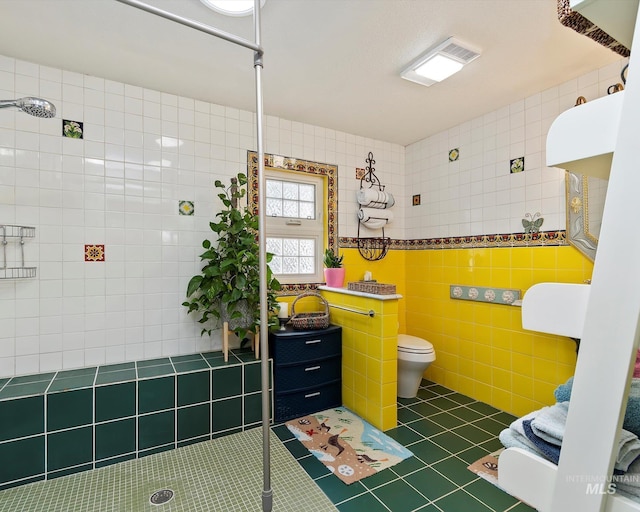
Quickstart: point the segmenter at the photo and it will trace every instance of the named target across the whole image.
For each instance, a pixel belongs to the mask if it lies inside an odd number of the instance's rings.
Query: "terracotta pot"
[[[345,274],[345,268],[324,268],[324,274],[327,287],[342,288],[344,284]]]

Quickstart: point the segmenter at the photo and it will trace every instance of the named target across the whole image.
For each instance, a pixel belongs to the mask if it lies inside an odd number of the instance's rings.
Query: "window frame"
[[[304,160],[272,154],[264,153],[265,170],[296,172],[323,177],[324,184],[323,191],[323,200],[321,204],[324,221],[323,223],[322,254],[327,247],[335,252],[338,246],[338,238],[337,221],[338,217],[337,198],[337,184],[338,168],[334,165]],[[250,209],[256,214],[258,213],[258,164],[257,151],[247,151],[247,172],[249,179],[249,191],[248,204]],[[324,284],[321,276],[316,282],[306,282],[300,281],[292,283],[284,283],[282,287],[283,292],[299,292],[317,288],[317,284]]]

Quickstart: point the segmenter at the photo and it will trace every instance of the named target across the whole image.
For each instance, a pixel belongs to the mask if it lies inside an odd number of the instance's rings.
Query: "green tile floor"
[[[424,379],[415,399],[398,399],[398,427],[385,432],[412,451],[414,456],[386,470],[348,486],[333,475],[291,435],[284,425],[275,426],[274,430],[292,454],[341,512],[507,512],[522,512],[535,510],[467,470],[467,465],[503,447],[496,436],[515,419],[515,417]]]
[[[466,469],[469,464],[502,447],[496,437],[515,417],[425,379],[416,399],[400,399],[398,405],[399,426],[386,433],[410,449],[415,455],[386,470],[348,486],[335,477],[290,434],[284,425],[274,426],[271,445],[271,474],[274,493],[274,511],[339,512],[523,512],[534,510]],[[131,512],[158,510],[162,512],[229,512],[260,511],[262,483],[261,428],[238,433],[98,469],[0,491],[0,512],[81,512],[98,511]],[[176,491],[175,498],[164,505],[153,505],[148,501],[152,493],[165,488]]]
[[[262,428],[255,428],[247,431],[98,469],[0,491],[0,512],[243,512],[261,511],[262,475]],[[300,467],[276,436],[271,433],[271,484],[274,491],[273,510],[280,512],[329,512],[337,510]],[[175,494],[171,500],[161,505],[152,504],[149,499],[155,492],[170,488]]]

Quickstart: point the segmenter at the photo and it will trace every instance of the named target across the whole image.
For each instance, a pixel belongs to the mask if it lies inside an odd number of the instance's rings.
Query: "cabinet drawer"
[[[335,331],[327,333],[324,331],[319,331],[317,335],[293,336],[281,339],[276,339],[274,347],[274,362],[276,366],[291,364],[297,364],[318,359],[324,359],[341,355],[341,331]]]
[[[328,385],[297,392],[289,393],[276,393],[275,402],[275,415],[276,421],[285,421],[294,418],[321,411],[333,407],[337,407],[342,405],[341,387],[341,382],[335,382]]]
[[[278,392],[284,392],[303,388],[307,388],[316,386],[341,379],[341,357],[334,357],[334,358],[317,361],[311,361],[305,364],[279,367],[275,375],[275,385]]]

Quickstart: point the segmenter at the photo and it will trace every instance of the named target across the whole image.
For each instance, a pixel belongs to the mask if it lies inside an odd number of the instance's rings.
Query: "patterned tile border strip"
[[[534,233],[519,233],[497,234],[439,238],[402,240],[392,239],[389,249],[395,250],[455,249],[514,247],[557,246],[567,246],[566,231],[550,231]],[[357,248],[357,238],[341,237],[338,244],[342,248]]]
[[[511,305],[520,299],[521,294],[520,290],[515,289],[495,288],[480,287],[474,286],[454,285],[450,285],[450,298],[452,299],[491,303],[498,304]]]

